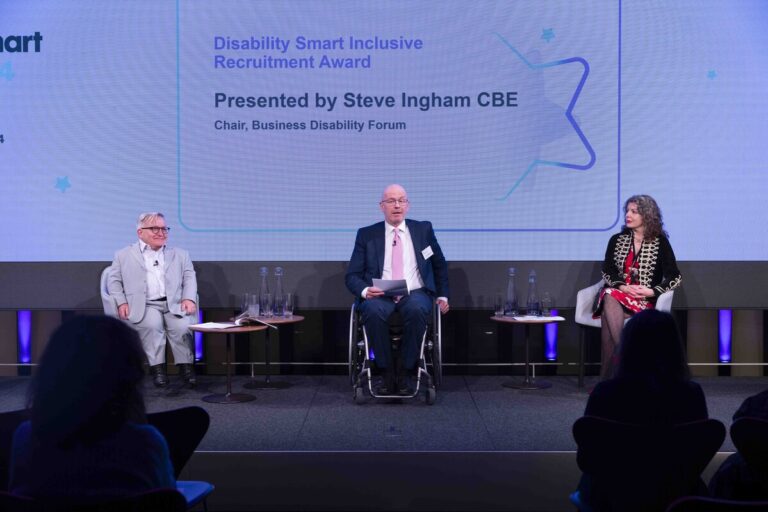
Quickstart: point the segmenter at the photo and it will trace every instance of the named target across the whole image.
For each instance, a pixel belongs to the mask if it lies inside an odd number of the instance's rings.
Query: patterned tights
[[[618,362],[619,355],[618,347],[625,319],[630,316],[619,302],[607,293],[604,298],[601,319],[601,381],[612,378]]]

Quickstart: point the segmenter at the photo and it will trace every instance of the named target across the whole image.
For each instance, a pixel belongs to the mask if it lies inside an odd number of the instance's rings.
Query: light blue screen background
[[[0,261],[99,261],[135,239],[135,218],[140,211],[164,210],[173,229],[169,243],[188,248],[195,260],[347,260],[356,228],[379,220],[378,198],[385,184],[399,181],[409,190],[412,218],[431,220],[450,260],[601,260],[608,236],[620,228],[622,202],[633,193],[651,193],[659,202],[679,260],[763,260],[768,252],[763,201],[767,187],[765,136],[768,131],[768,35],[768,6],[761,2],[622,3],[618,1],[572,2],[213,2],[207,1],[69,2],[11,0],[0,4],[0,35],[42,33],[42,52],[0,54],[0,131],[6,141],[0,147],[2,234]],[[227,51],[214,49],[214,37],[278,37],[294,41],[299,34],[309,38],[419,38],[425,43],[422,50]],[[370,69],[215,69],[213,57],[355,57],[372,56]],[[405,130],[215,130],[216,120],[245,122],[382,121],[405,123]],[[235,96],[310,95],[310,108],[214,108],[216,91]],[[406,109],[399,104],[401,92],[419,96],[432,93],[469,96],[473,104],[466,108]],[[341,105],[345,91],[396,98],[395,108],[348,108]],[[475,100],[481,91],[517,91],[517,108],[481,108]],[[312,105],[315,93],[340,98],[332,113]]]

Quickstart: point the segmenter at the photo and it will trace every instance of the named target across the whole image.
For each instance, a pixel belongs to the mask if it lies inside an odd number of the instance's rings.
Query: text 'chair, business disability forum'
[[[360,404],[364,403],[369,395],[374,398],[416,398],[423,387],[425,394],[425,400],[428,405],[434,404],[436,397],[436,389],[442,382],[441,312],[434,304],[422,339],[417,366],[416,384],[411,395],[377,395],[374,388],[372,361],[376,358],[371,349],[366,331],[361,321],[357,300],[351,306],[349,332],[349,375],[355,403]],[[396,311],[390,318],[390,338],[393,345],[393,354],[396,358],[402,332],[402,319]]]
[[[578,291],[576,301],[575,318],[575,322],[581,326],[601,328],[601,319],[592,317],[595,300],[599,292],[605,285],[605,281],[602,280],[588,287]],[[579,335],[579,366],[578,387],[582,389],[584,381],[585,347],[585,330],[583,327]],[[655,307],[658,311],[670,312],[675,291],[671,290],[661,294],[657,300]]]

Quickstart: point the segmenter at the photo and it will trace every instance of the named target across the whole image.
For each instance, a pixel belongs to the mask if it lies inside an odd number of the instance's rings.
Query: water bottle
[[[260,312],[261,316],[271,316],[271,296],[269,292],[268,277],[268,267],[260,267],[259,274],[260,272],[259,296]]]
[[[277,317],[283,317],[285,312],[284,309],[284,297],[282,280],[284,272],[282,267],[275,267],[274,273],[275,279],[275,286],[273,294],[274,306],[274,315]]]
[[[527,314],[533,316],[541,316],[540,302],[536,288],[536,274],[535,270],[531,270],[529,274],[528,283],[527,308]]]
[[[504,316],[515,316],[519,314],[516,288],[515,283],[515,267],[510,267],[508,271],[508,280],[506,300],[504,310]]]

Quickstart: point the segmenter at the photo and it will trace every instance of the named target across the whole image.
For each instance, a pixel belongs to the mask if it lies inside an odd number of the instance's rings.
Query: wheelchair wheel
[[[434,386],[430,385],[428,385],[426,389],[426,404],[428,405],[432,405],[435,403],[436,399],[436,390]]]
[[[437,389],[442,383],[442,374],[441,351],[439,338],[433,341],[431,351],[432,374],[434,385]]]
[[[354,400],[355,404],[360,405],[364,404],[367,400],[367,398],[365,395],[365,391],[361,385],[355,387],[354,396]]]
[[[349,331],[348,364],[349,382],[353,387],[356,383],[357,375],[359,371],[357,367],[358,366],[357,357],[357,333],[358,329],[355,308],[353,304],[350,314]]]
[[[357,347],[357,343],[353,342],[350,344],[349,357],[349,384],[355,386],[359,379],[359,374],[361,370],[361,356],[359,348]]]

